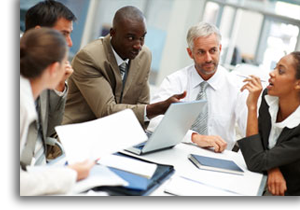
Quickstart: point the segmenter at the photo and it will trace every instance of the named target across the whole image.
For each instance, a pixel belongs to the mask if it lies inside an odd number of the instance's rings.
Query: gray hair
[[[193,49],[194,45],[194,40],[200,37],[206,37],[212,34],[216,34],[218,39],[219,44],[221,41],[221,35],[219,30],[216,26],[206,22],[201,22],[196,25],[192,26],[189,30],[187,36],[187,42],[190,49]]]

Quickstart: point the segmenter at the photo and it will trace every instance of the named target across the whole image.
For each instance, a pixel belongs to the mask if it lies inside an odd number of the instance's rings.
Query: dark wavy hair
[[[41,75],[46,68],[51,64],[57,62],[61,63],[65,56],[67,51],[67,44],[65,39],[63,35],[59,32],[53,29],[47,28],[38,29],[32,29],[26,32],[23,36],[20,41],[20,74],[28,79],[32,79],[37,77]]]
[[[38,3],[27,11],[25,17],[25,27],[26,27],[25,31],[26,31],[38,25],[42,27],[53,27],[57,21],[58,19],[63,18],[70,21],[76,21],[76,17],[72,12],[71,10],[61,3],[53,0],[45,0],[47,1],[40,2]]]
[[[294,57],[294,63],[295,61],[294,65],[296,72],[296,79],[300,79],[300,51],[295,51],[290,54]]]

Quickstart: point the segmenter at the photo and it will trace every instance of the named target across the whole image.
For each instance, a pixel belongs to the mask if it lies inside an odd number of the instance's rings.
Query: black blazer
[[[287,186],[287,190],[285,195],[300,195],[300,119],[299,121],[299,125],[292,129],[285,127],[282,131],[275,146],[271,149],[268,149],[268,140],[271,129],[271,118],[268,109],[269,107],[265,100],[264,96],[267,94],[267,90],[265,90],[262,97],[262,103],[259,110],[259,134],[247,137],[242,139],[238,141],[239,146],[243,155],[247,166],[249,170],[257,172],[266,172],[270,169],[274,168],[279,167],[286,181]]]

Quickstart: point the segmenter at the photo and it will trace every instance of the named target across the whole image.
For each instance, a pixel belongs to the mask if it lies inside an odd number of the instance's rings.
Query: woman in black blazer
[[[248,113],[246,137],[238,141],[239,146],[241,150],[248,168],[251,171],[267,173],[268,177],[267,187],[269,192],[275,195],[300,195],[300,52],[293,52],[281,58],[274,69],[270,74],[269,84],[262,94],[262,101],[259,110],[259,117],[257,117],[257,105],[258,99],[262,91],[261,83],[259,77],[251,76],[243,81],[247,83],[242,87],[241,91],[246,89],[250,92],[247,101]]]

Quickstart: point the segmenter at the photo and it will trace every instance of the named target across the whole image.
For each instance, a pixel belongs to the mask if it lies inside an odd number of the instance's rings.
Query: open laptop
[[[175,103],[171,104],[160,123],[155,130],[148,139],[148,140],[140,144],[125,149],[126,151],[131,152],[135,154],[140,155],[156,151],[173,147],[182,141],[183,138],[192,125],[203,108],[203,107],[207,105],[207,100],[197,100],[199,101],[187,102],[183,102]]]

